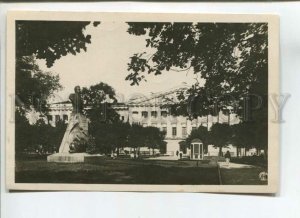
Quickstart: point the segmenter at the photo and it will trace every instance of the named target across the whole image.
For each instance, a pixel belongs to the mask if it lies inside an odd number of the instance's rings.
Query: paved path
[[[221,169],[222,168],[230,169],[241,168],[252,168],[255,166],[245,164],[231,163],[230,162],[228,166],[226,162],[218,162],[218,163]]]
[[[144,160],[179,160],[179,157],[177,156],[160,156],[158,157],[153,157],[147,158]]]

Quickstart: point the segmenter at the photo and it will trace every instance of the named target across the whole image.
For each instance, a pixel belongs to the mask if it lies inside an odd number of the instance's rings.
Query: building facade
[[[138,124],[144,127],[152,126],[158,128],[166,133],[165,140],[167,142],[166,149],[166,155],[175,156],[180,152],[180,142],[186,139],[193,129],[197,129],[199,126],[203,126],[209,129],[215,122],[222,122],[222,123],[231,121],[231,124],[240,122],[239,120],[231,119],[234,115],[227,116],[220,119],[223,114],[219,114],[218,118],[214,116],[199,117],[195,119],[191,120],[189,118],[182,116],[175,116],[171,115],[169,109],[165,106],[177,100],[175,94],[179,89],[165,93],[153,94],[148,97],[142,96],[131,99],[129,101],[112,105],[115,111],[120,115],[120,119],[124,122],[128,122],[131,124]],[[51,104],[50,106],[50,110],[45,119],[50,125],[55,126],[56,122],[62,120],[66,122],[69,120],[72,112],[72,105],[70,101]],[[207,151],[203,156],[218,156],[219,149],[209,144]],[[230,145],[222,150],[224,154],[228,150],[234,158],[237,154],[237,150],[235,146]],[[248,151],[240,148],[239,155],[252,155],[256,153],[253,149]],[[191,152],[188,148],[186,156]]]

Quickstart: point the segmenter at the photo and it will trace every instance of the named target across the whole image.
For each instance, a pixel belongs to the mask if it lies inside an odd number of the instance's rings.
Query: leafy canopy
[[[125,80],[131,81],[131,85],[138,85],[145,80],[148,74],[153,74],[158,75],[163,73],[175,71],[192,72],[205,81],[203,86],[199,86],[199,80],[196,81],[194,86],[181,95],[181,102],[187,105],[189,96],[195,97],[199,95],[206,96],[210,101],[211,106],[216,99],[221,101],[221,109],[227,108],[231,104],[242,104],[240,100],[247,94],[254,93],[261,95],[267,94],[268,61],[268,27],[266,23],[161,23],[129,22],[128,33],[139,36],[144,35],[146,44],[145,52],[134,54],[130,59],[128,66],[129,73]],[[239,102],[218,99],[224,95],[229,95]],[[202,114],[207,114],[208,106],[202,110]]]
[[[91,35],[85,35],[84,32],[86,26],[90,24],[90,22],[84,21],[17,21],[16,24],[16,47],[17,45],[16,55],[17,57],[28,56],[35,54],[37,59],[45,59],[48,67],[50,67],[54,64],[55,60],[59,59],[63,56],[65,56],[70,53],[74,55],[82,50],[86,51],[86,44],[91,43]],[[98,26],[101,22],[93,22],[93,26]]]

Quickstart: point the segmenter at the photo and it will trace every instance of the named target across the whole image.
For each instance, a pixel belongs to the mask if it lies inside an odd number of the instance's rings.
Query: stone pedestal
[[[70,149],[72,145],[74,145],[75,141],[78,140],[82,142],[87,141],[88,139],[88,121],[85,115],[84,115],[80,113],[75,113],[71,115],[71,116],[65,133],[59,149],[59,153],[53,154],[48,156],[47,159],[48,162],[54,162],[73,163],[84,162],[86,157],[90,156],[92,156],[86,153],[70,153]]]
[[[89,158],[103,158],[103,156],[98,154],[90,155],[92,154],[82,153],[57,153],[48,156],[47,159],[48,162],[68,163],[80,163],[84,162]]]
[[[47,160],[49,162],[54,162],[71,163],[75,163],[84,162],[85,156],[88,154],[82,153],[58,153],[47,156]]]
[[[59,153],[69,153],[70,151],[70,145],[77,139],[89,140],[88,139],[88,122],[87,118],[83,114],[77,113],[71,115],[68,125],[61,144],[59,149]]]

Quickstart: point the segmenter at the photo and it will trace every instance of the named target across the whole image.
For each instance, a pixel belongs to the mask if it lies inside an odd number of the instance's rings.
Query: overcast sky
[[[66,100],[76,85],[80,85],[81,87],[88,86],[101,82],[105,82],[114,88],[118,94],[125,96],[125,101],[129,99],[131,95],[138,93],[148,95],[152,92],[159,92],[166,91],[179,86],[184,82],[188,85],[195,83],[195,76],[192,71],[186,72],[178,72],[174,71],[166,72],[158,76],[151,75],[146,78],[148,82],[143,82],[138,86],[131,86],[129,81],[124,81],[128,73],[127,66],[129,59],[134,53],[145,51],[145,37],[131,35],[126,32],[128,25],[125,23],[102,22],[97,28],[90,25],[86,28],[86,33],[92,35],[91,44],[87,44],[87,52],[82,51],[75,56],[70,54],[61,58],[54,63],[53,67],[47,68],[44,60],[38,60],[39,67],[44,70],[59,74],[60,76],[60,82],[65,89],[57,93],[61,100]]]

